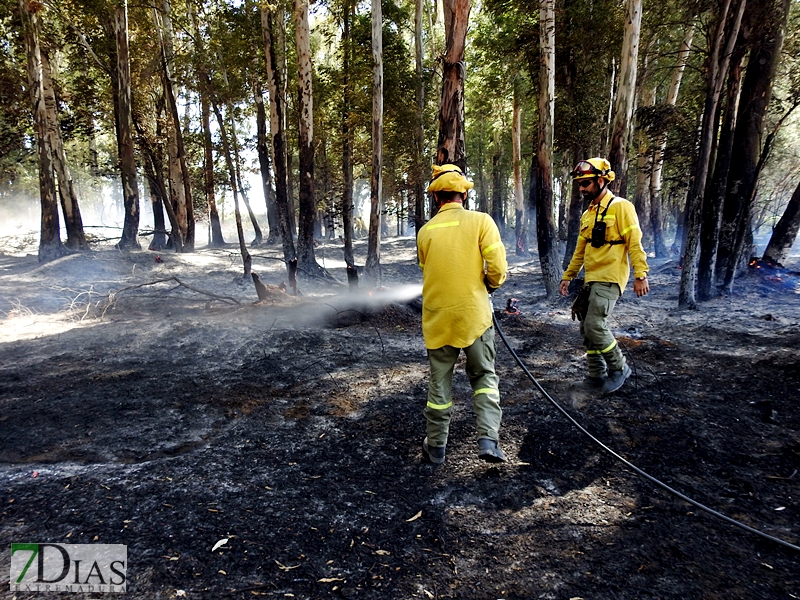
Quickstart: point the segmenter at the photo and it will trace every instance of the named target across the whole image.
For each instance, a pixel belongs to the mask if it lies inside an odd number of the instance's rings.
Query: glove
[[[584,285],[579,291],[571,307],[572,317],[573,322],[577,318],[580,322],[585,319],[588,312],[589,304],[589,299],[591,287],[590,285]]]
[[[492,294],[499,288],[495,287],[492,287],[490,283],[487,275],[485,275],[483,281],[488,293]]]

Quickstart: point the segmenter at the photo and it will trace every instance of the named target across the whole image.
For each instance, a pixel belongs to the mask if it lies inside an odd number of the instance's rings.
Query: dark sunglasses
[[[592,178],[590,179],[586,179],[578,180],[578,184],[581,188],[585,187],[589,187],[594,180],[596,179]]]

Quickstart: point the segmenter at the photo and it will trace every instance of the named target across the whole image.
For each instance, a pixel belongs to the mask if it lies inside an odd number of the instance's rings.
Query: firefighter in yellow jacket
[[[608,188],[608,183],[616,179],[610,163],[601,157],[578,162],[571,175],[579,185],[582,196],[591,203],[581,217],[580,232],[574,254],[562,278],[559,292],[564,296],[568,295],[569,282],[578,275],[582,266],[585,270],[585,288],[588,293],[588,308],[581,319],[580,329],[587,352],[588,374],[587,381],[591,386],[602,390],[603,394],[610,394],[623,386],[631,372],[615,338],[607,327],[607,320],[628,282],[632,264],[634,273],[634,292],[639,298],[649,292],[647,257],[641,245],[642,234],[634,206],[625,199],[614,196]]]
[[[423,275],[422,329],[431,369],[427,403],[423,412],[426,420],[427,435],[423,442],[423,456],[437,465],[444,462],[453,402],[452,395],[452,377],[455,364],[462,349],[466,355],[466,369],[473,391],[473,408],[477,421],[478,456],[487,462],[498,463],[507,460],[498,443],[502,413],[495,364],[495,349],[491,302],[488,295],[501,286],[505,280],[507,272],[506,254],[497,226],[489,215],[465,209],[463,203],[473,185],[454,164],[433,166],[433,178],[427,190],[433,194],[439,209],[437,214],[420,229],[417,241],[419,262]]]

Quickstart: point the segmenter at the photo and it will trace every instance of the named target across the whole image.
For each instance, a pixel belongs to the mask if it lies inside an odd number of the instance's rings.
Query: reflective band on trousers
[[[608,352],[612,350],[617,344],[617,340],[614,340],[609,346],[601,350],[587,350],[587,354],[603,354]]]
[[[427,407],[436,410],[444,410],[452,407],[453,403],[452,401],[445,404],[437,404],[429,402],[427,402]]]
[[[495,389],[491,388],[482,388],[475,390],[473,395],[476,396],[480,394],[485,394],[491,396],[495,396],[499,397],[499,391]]]

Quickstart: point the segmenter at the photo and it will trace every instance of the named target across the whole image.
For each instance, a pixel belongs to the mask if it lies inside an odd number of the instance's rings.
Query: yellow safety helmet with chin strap
[[[432,179],[427,189],[428,192],[451,192],[464,193],[473,188],[474,183],[466,179],[462,171],[458,166],[451,164],[445,164],[441,165],[433,165],[432,170]]]
[[[598,157],[585,160],[579,161],[571,173],[573,180],[578,180],[592,178],[602,177],[610,182],[615,180],[615,172],[611,170],[611,166],[608,160]]]

